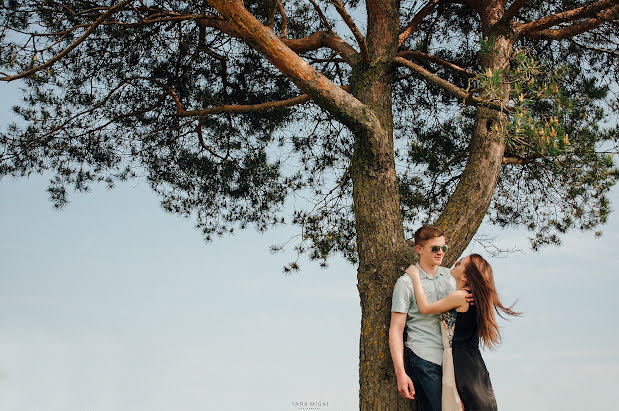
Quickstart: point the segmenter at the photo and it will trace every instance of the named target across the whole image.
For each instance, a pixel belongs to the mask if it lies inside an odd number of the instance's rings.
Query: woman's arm
[[[406,269],[406,273],[411,277],[413,284],[415,296],[419,310],[423,314],[433,314],[445,312],[455,308],[461,307],[467,304],[466,299],[468,292],[464,290],[458,290],[435,302],[429,303],[422,287],[419,275],[419,270],[416,266],[412,265]]]

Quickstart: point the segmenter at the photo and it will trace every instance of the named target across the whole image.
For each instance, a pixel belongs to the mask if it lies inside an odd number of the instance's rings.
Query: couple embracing
[[[395,369],[399,393],[405,398],[418,400],[423,411],[497,410],[497,405],[487,370],[479,350],[479,343],[491,348],[500,341],[500,333],[495,317],[495,311],[511,315],[519,314],[502,305],[496,291],[491,267],[483,257],[473,254],[460,259],[450,271],[440,265],[447,250],[445,235],[437,226],[424,226],[415,232],[414,239],[416,249],[419,255],[419,263],[408,267],[405,274],[398,279],[393,291],[389,337],[390,350]],[[405,341],[401,338],[406,328]]]

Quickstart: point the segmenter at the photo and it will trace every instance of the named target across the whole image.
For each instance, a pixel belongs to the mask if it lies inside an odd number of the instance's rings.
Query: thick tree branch
[[[358,28],[340,0],[330,0],[342,18],[353,34],[360,48],[361,54],[363,60],[367,60],[368,54],[368,50],[366,41],[364,37]]]
[[[405,29],[399,34],[398,46],[400,47],[412,33],[416,30],[418,26],[429,13],[433,10],[435,6],[438,2],[438,0],[430,0],[413,18],[409,23]]]
[[[222,105],[200,110],[183,110],[178,112],[179,116],[183,117],[188,116],[199,116],[201,117],[214,114],[227,113],[237,113],[260,112],[289,107],[296,105],[305,103],[311,100],[308,94],[304,94],[299,96],[284,100],[257,104],[243,105]]]
[[[598,17],[601,11],[607,11],[617,6],[617,0],[601,0],[589,5],[562,12],[530,22],[517,24],[515,27],[515,31],[520,34],[527,34],[533,31],[540,31],[562,23],[567,23],[579,19],[587,17]]]
[[[307,37],[295,39],[281,38],[280,40],[294,51],[298,53],[302,53],[317,50],[323,47],[330,48],[341,56],[348,64],[353,65],[358,61],[359,55],[356,50],[336,34],[330,31],[318,31]],[[210,27],[236,38],[242,39],[241,33],[231,24],[220,16],[192,16],[201,27]]]
[[[284,43],[267,27],[262,24],[250,13],[245,9],[241,0],[208,0],[210,4],[230,22],[241,35],[242,39],[260,52],[301,90],[308,95],[320,106],[329,112],[353,132],[359,132],[365,134],[372,134],[383,128],[375,113],[367,106],[332,82],[306,62]]]
[[[507,24],[513,19],[520,10],[529,0],[515,0],[505,11],[503,15],[496,24],[498,26],[502,25]]]
[[[513,156],[504,156],[502,159],[502,165],[525,165],[531,163],[537,159],[542,157],[540,156],[536,156],[524,158],[525,157]]]
[[[319,31],[306,38],[296,39],[280,39],[284,44],[297,53],[302,53],[316,50],[325,47],[330,48],[341,56],[348,64],[353,65],[359,61],[359,55],[356,50],[336,34],[331,32],[323,31]]]
[[[201,27],[207,27],[214,28],[220,31],[233,37],[239,37],[239,33],[234,29],[234,27],[227,22],[222,18],[218,16],[212,15],[206,16],[196,16],[196,23]]]
[[[557,29],[548,29],[529,32],[524,34],[525,37],[533,39],[561,40],[572,37],[590,30],[610,21],[616,20],[619,13],[619,5],[598,14],[598,15],[582,22]]]
[[[124,0],[109,8],[97,18],[83,34],[70,45],[59,53],[46,62],[23,72],[10,76],[5,76],[0,78],[0,81],[11,81],[29,76],[34,73],[51,66],[81,44],[85,40],[91,35],[100,24],[110,16],[129,3],[132,0]]]
[[[337,53],[349,64],[354,65],[359,59],[359,55],[355,49],[333,32],[327,31],[318,31],[307,37],[294,39],[279,38],[283,43],[297,53],[303,53],[317,50],[324,47],[330,48]],[[231,24],[222,18],[214,16],[210,16],[197,19],[198,24],[207,27],[211,27],[221,31],[235,38],[243,39],[241,33]]]
[[[425,80],[445,90],[457,98],[462,100],[464,104],[475,106],[483,106],[504,112],[508,112],[512,109],[495,101],[484,99],[474,96],[450,82],[439,77],[433,74],[422,67],[408,60],[401,57],[395,57],[394,60],[397,63],[410,69]]]
[[[402,57],[418,59],[431,62],[437,64],[446,68],[462,74],[468,77],[474,77],[478,74],[476,72],[465,69],[445,60],[435,56],[425,53],[417,51],[410,50],[406,50],[401,52],[396,56]]]

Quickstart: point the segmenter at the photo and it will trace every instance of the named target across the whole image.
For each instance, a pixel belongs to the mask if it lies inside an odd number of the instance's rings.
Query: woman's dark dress
[[[489,375],[479,349],[479,338],[476,308],[472,304],[467,312],[457,312],[456,316],[455,329],[452,341],[452,350],[456,384],[459,395],[466,411],[476,411],[497,410],[497,406],[490,380]]]

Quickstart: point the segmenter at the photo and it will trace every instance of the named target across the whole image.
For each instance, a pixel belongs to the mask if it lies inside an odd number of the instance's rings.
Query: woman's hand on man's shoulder
[[[474,296],[471,292],[471,290],[469,286],[467,286],[463,288],[456,291],[457,292],[461,292],[465,293],[465,298],[466,302],[470,304],[475,305],[475,300]]]
[[[458,305],[463,306],[470,302],[467,300],[472,297],[472,293],[471,295],[467,290],[463,289],[459,289],[455,291],[451,294],[454,296],[455,300],[458,304]]]
[[[418,267],[414,264],[410,264],[406,269],[405,272],[409,274],[416,275],[418,276],[419,275],[419,271]]]

